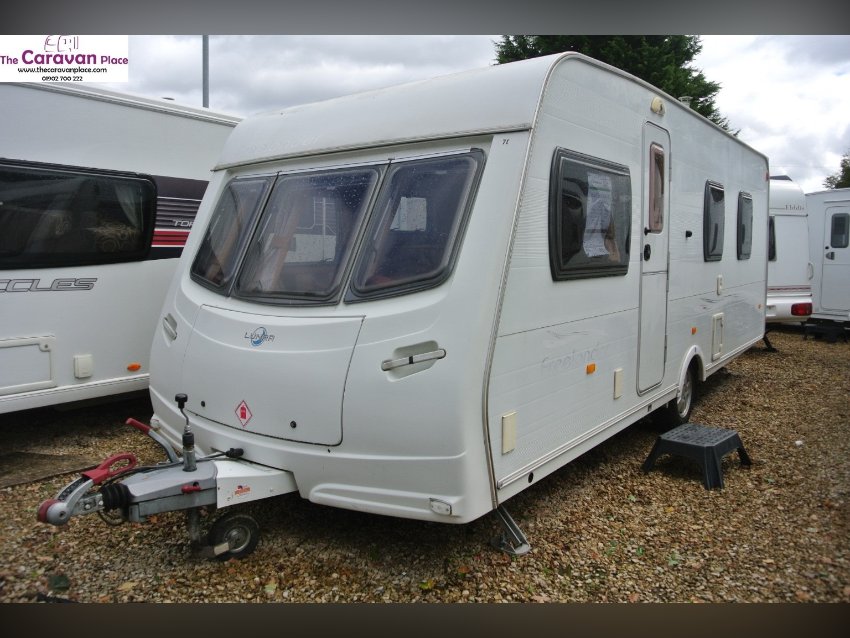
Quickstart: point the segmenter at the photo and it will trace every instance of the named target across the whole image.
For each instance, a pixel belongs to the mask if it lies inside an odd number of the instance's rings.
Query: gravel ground
[[[723,458],[724,490],[704,490],[698,467],[683,459],[663,456],[647,475],[640,469],[661,429],[647,418],[512,499],[507,507],[530,540],[532,552],[514,559],[487,544],[500,528],[493,514],[466,525],[452,526],[390,518],[317,506],[293,494],[246,508],[259,520],[263,536],[257,551],[242,561],[219,562],[191,554],[182,513],[160,514],[144,524],[106,525],[98,516],[78,517],[61,529],[35,522],[35,508],[73,478],[73,474],[0,489],[3,542],[0,546],[0,602],[67,600],[83,602],[357,601],[372,602],[458,601],[787,602],[850,602],[850,343],[803,339],[800,330],[787,328],[770,334],[778,353],[769,353],[759,344],[702,385],[692,421],[737,430],[754,465],[742,467],[734,453]],[[161,459],[154,444],[122,424],[128,415],[147,421],[151,408],[145,399],[73,411],[38,410],[0,417],[0,450],[59,454],[89,454],[98,459],[131,449],[146,463]]]

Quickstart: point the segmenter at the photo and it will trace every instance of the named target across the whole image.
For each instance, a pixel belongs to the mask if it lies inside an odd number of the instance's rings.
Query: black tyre
[[[221,560],[227,560],[231,558],[242,559],[253,552],[259,541],[259,526],[254,518],[244,513],[232,512],[221,517],[214,523],[209,535],[209,542],[213,547],[226,543],[230,546],[229,550],[216,556]]]
[[[689,367],[686,372],[682,387],[678,397],[672,400],[658,411],[659,420],[665,425],[671,427],[676,427],[689,421],[696,394],[696,378],[693,367]]]

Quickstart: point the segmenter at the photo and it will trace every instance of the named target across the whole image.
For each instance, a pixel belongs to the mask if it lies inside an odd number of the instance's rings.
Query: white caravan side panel
[[[772,242],[768,264],[768,280],[766,322],[771,323],[805,321],[809,314],[801,314],[800,304],[812,304],[812,281],[814,270],[809,254],[809,234],[806,210],[806,198],[801,188],[789,179],[773,177],[770,181],[770,211]]]
[[[651,111],[652,98],[660,95],[638,81],[627,80],[610,89],[620,79],[581,60],[567,58],[553,71],[535,128],[490,374],[488,423],[491,454],[500,502],[677,396],[684,370],[693,361],[699,378],[707,375],[760,339],[763,333],[766,282],[767,212],[767,160],[673,100],[662,95],[666,108],[664,115]],[[562,148],[627,167],[631,178],[632,217],[630,257],[626,274],[553,281],[549,260],[549,195],[554,151]],[[652,140],[668,150],[670,178],[668,199],[669,295],[660,275],[668,268],[663,236],[658,238],[663,255],[643,273],[643,250],[649,236],[643,233],[644,168]],[[724,184],[726,225],[722,261],[706,262],[703,255],[703,201],[706,180]],[[752,257],[741,261],[736,258],[735,217],[738,192],[751,194],[754,208]],[[667,357],[663,345],[663,308],[646,308],[646,317],[658,317],[657,326],[646,320],[642,329],[656,337],[641,349],[642,280],[653,281],[656,276],[660,284],[644,291],[646,303],[653,294],[667,304]],[[653,358],[649,368],[660,383],[638,382],[639,359]],[[504,445],[504,437],[515,437],[515,446]]]
[[[850,322],[850,250],[848,236],[850,232],[850,189],[837,189],[806,194],[807,207],[809,212],[809,226],[811,253],[814,264],[814,306],[813,318],[841,322]]]

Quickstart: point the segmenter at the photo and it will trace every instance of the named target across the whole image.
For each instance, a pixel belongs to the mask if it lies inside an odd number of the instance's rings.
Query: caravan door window
[[[850,216],[846,213],[833,215],[831,226],[831,244],[833,248],[847,248],[850,243]]]
[[[752,238],[753,205],[752,198],[748,193],[740,192],[738,199],[737,224],[737,259],[742,260],[749,259],[751,254]]]
[[[617,275],[625,275],[628,269],[631,219],[631,185],[629,171],[626,167],[563,149],[556,149],[552,170],[549,209],[549,240],[551,273],[554,280]],[[663,227],[663,205],[653,220],[658,233]],[[663,201],[663,177],[656,187],[659,203]],[[663,168],[663,155],[653,169]]]
[[[705,186],[704,203],[703,245],[705,261],[720,261],[723,253],[725,205],[723,186],[712,182],[706,182]]]
[[[152,179],[141,176],[32,163],[4,163],[0,164],[0,267],[5,268],[70,266],[138,260],[146,256],[150,247],[156,204],[156,186]]]
[[[333,298],[339,289],[347,262],[379,176],[377,168],[352,169],[281,176],[275,185],[258,227],[249,245],[234,294],[238,297],[254,299],[324,301]]]
[[[359,298],[413,291],[439,284],[447,277],[456,254],[470,204],[473,186],[484,156],[478,151],[464,154],[399,163],[391,166],[384,183],[362,246],[352,282],[352,293],[347,300],[355,301]]]
[[[664,166],[664,152],[663,148],[656,144],[652,144],[650,148],[651,159],[650,163],[649,198],[649,202],[650,208],[649,212],[648,225],[649,232],[660,233],[663,231],[664,221],[664,177],[665,173]]]

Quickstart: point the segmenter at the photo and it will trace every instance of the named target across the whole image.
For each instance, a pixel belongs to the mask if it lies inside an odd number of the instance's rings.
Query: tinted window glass
[[[831,229],[831,243],[833,248],[846,248],[850,242],[850,215],[843,213],[833,215]]]
[[[191,271],[192,277],[211,287],[224,288],[231,282],[236,268],[239,254],[246,241],[256,214],[272,178],[253,178],[251,179],[236,179],[230,182],[220,197],[193,264]]]
[[[249,246],[236,289],[236,295],[241,297],[298,298],[320,300],[333,296],[339,288],[346,263],[379,175],[374,168],[281,176],[276,184],[257,230]]]
[[[628,168],[559,148],[555,155],[552,174],[549,220],[550,262],[552,275],[555,280],[573,278],[625,274],[628,268],[631,218],[631,187]],[[663,224],[663,214],[655,219]]]
[[[649,228],[650,232],[659,233],[663,232],[664,218],[664,188],[665,184],[664,177],[665,173],[664,166],[664,151],[660,146],[653,144],[650,148],[650,167],[649,202],[650,209],[649,214]]]
[[[156,189],[152,179],[41,165],[22,165],[0,164],[0,267],[30,267],[76,265],[124,261],[143,258],[149,250],[156,204]]]
[[[440,283],[448,276],[465,220],[477,171],[483,159],[479,151],[468,154],[401,163],[390,168],[359,256],[352,284],[353,292],[359,296],[417,290]]]
[[[777,255],[776,247],[775,226],[774,216],[769,216],[769,236],[768,257],[769,261],[776,261]]]
[[[739,260],[745,260],[750,258],[752,242],[752,230],[753,208],[752,199],[750,195],[746,193],[739,193],[738,203],[737,222],[738,233],[737,234],[737,256]]]
[[[722,258],[724,235],[724,215],[725,211],[724,190],[722,186],[707,181],[705,186],[704,207],[704,231],[703,240],[705,261],[718,261]]]

